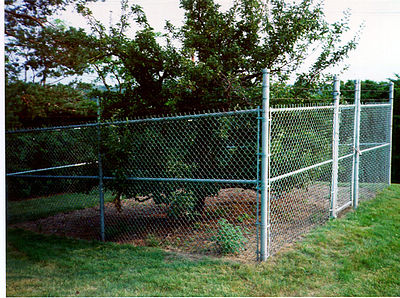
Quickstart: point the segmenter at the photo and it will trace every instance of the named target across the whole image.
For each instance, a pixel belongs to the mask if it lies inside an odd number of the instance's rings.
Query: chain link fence
[[[390,163],[392,102],[362,105],[356,98],[356,103],[348,105],[308,105],[285,107],[268,107],[247,110],[87,124],[6,132],[7,200],[7,219],[9,227],[26,229],[41,233],[53,234],[84,239],[132,243],[138,245],[159,246],[167,249],[208,254],[231,254],[238,258],[249,260],[262,259],[277,252],[281,247],[293,241],[314,227],[322,224],[350,206],[357,207],[358,198],[369,199],[389,184]],[[267,174],[263,176],[262,158],[267,158]],[[264,148],[262,139],[267,131],[268,147]],[[335,126],[337,130],[337,141],[335,141]]]
[[[243,252],[255,256],[257,243],[256,237],[257,197],[259,109],[230,112],[146,119],[32,130],[7,133],[7,150],[8,224],[14,226],[46,233],[53,233],[77,238],[134,243],[140,245],[159,245],[164,247],[204,253],[232,253]]]

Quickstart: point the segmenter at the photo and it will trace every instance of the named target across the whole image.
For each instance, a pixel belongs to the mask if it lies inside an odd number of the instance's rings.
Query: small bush
[[[251,216],[246,213],[244,213],[244,214],[238,217],[237,220],[238,222],[243,223],[244,221],[252,219],[252,216]]]
[[[171,193],[171,200],[169,208],[168,215],[177,219],[184,218],[192,218],[196,215],[195,212],[196,199],[192,192],[188,191],[188,192],[183,190],[179,190]]]
[[[159,247],[160,245],[160,239],[156,236],[153,234],[148,234],[145,240],[146,245],[150,247]]]
[[[233,254],[238,253],[242,250],[244,250],[246,242],[248,241],[244,235],[241,226],[236,226],[230,223],[225,219],[221,219],[218,223],[218,228],[216,236],[212,237],[212,240],[216,242],[218,249],[221,254]]]

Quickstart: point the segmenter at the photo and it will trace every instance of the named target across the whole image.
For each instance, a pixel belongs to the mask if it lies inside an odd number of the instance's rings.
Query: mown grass
[[[362,203],[356,213],[352,212],[340,219],[330,221],[324,226],[315,230],[301,241],[269,259],[265,264],[244,264],[216,259],[181,256],[154,248],[136,247],[111,243],[88,242],[50,236],[39,235],[19,230],[9,230],[7,242],[7,296],[289,296],[400,296],[400,185],[395,185],[384,191],[374,200]]]
[[[17,201],[9,201],[7,206],[8,222],[10,224],[46,217],[60,213],[98,206],[99,206],[99,194],[97,189],[88,193],[65,193],[25,200]],[[107,192],[103,195],[106,202],[112,201],[111,193]]]

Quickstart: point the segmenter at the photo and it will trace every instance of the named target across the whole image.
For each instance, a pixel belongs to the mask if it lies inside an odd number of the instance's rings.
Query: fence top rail
[[[306,110],[325,109],[332,109],[335,107],[332,105],[311,105],[305,104],[307,105],[299,105],[279,106],[275,106],[270,108],[270,112],[291,111],[299,111]]]
[[[240,184],[257,184],[257,180],[235,179],[228,179],[206,178],[184,178],[150,177],[126,177],[126,181],[141,182],[167,182],[174,183],[178,182],[189,183],[205,183]],[[91,175],[82,176],[78,175],[49,175],[27,174],[15,175],[7,174],[6,177],[19,178],[25,178],[48,179],[99,179],[99,176]],[[116,178],[111,176],[104,176],[102,180],[116,180]]]
[[[196,114],[179,115],[171,116],[153,117],[149,118],[135,119],[117,121],[97,122],[80,124],[60,126],[56,126],[39,128],[21,129],[17,130],[12,130],[6,131],[6,134],[29,133],[30,132],[55,131],[73,129],[77,129],[89,127],[116,125],[124,124],[128,124],[150,122],[156,122],[172,120],[180,120],[201,118],[212,117],[220,117],[236,115],[241,114],[247,114],[256,113],[260,108],[256,108],[254,109],[236,110],[230,111],[216,112],[212,112]]]
[[[355,106],[355,104],[348,104],[344,105],[339,105],[339,107],[341,110],[348,109],[353,109]]]
[[[363,108],[372,107],[389,107],[392,105],[389,103],[361,103],[361,107]]]

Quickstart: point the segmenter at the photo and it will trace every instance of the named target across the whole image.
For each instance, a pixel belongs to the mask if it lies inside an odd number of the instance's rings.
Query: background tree
[[[213,0],[181,0],[181,6],[185,11],[184,26],[176,28],[170,22],[166,23],[167,34],[155,33],[140,7],[136,5],[129,8],[126,0],[122,2],[122,17],[118,23],[108,30],[95,17],[89,9],[82,5],[79,10],[87,19],[92,28],[89,37],[96,39],[89,46],[99,53],[91,57],[90,61],[107,87],[104,112],[110,116],[128,116],[211,109],[215,108],[222,109],[255,105],[259,103],[260,93],[261,68],[267,67],[271,69],[276,80],[285,82],[299,70],[309,58],[311,51],[318,54],[308,70],[298,75],[295,85],[302,88],[313,87],[323,78],[329,68],[340,62],[356,47],[358,35],[346,42],[341,42],[344,33],[348,31],[348,14],[341,20],[332,24],[326,22],[321,3],[317,3],[313,0],[305,0],[289,5],[283,0],[270,0],[266,6],[259,0],[238,0],[224,13]],[[112,77],[117,84],[116,88],[112,90],[106,83],[106,77]],[[126,33],[129,27],[135,29],[136,33],[134,38],[129,38]]]
[[[220,7],[211,0],[181,0],[181,6],[185,11],[185,21],[183,26],[177,29],[169,27],[182,44],[182,55],[189,59],[195,56],[195,61],[187,64],[180,83],[179,95],[173,103],[177,110],[190,110],[194,106],[200,109],[209,108],[231,108],[259,103],[259,86],[261,82],[261,68],[269,67],[276,81],[285,82],[302,67],[312,51],[319,54],[307,71],[298,75],[295,85],[303,88],[312,86],[319,81],[330,67],[342,61],[357,44],[357,35],[347,42],[341,43],[342,36],[348,29],[348,15],[334,24],[327,23],[322,8],[322,4],[311,0],[305,0],[290,4],[283,0],[270,0],[264,6],[263,1],[253,0],[235,1],[232,7],[225,12],[220,12]]]
[[[57,85],[53,86],[46,84],[48,78],[64,78],[71,75],[82,75],[88,68],[88,59],[91,53],[90,49],[85,42],[91,40],[82,29],[68,28],[59,20],[52,20],[54,15],[57,11],[62,10],[68,5],[80,2],[69,0],[44,0],[36,1],[24,0],[20,1],[5,0],[5,45],[6,67],[6,115],[7,129],[47,125],[57,125],[86,120],[94,119],[95,111],[94,102],[89,100],[88,92],[92,89],[86,84]],[[39,79],[39,84],[35,83]]]
[[[69,0],[44,0],[36,1],[24,0],[20,1],[14,0],[5,0],[5,32],[6,40],[5,44],[7,79],[19,79],[21,74],[24,73],[26,78],[28,71],[32,72],[33,79],[38,78],[43,85],[48,77],[63,77],[73,74],[82,74],[84,61],[87,56],[81,49],[79,41],[82,39],[83,29],[65,28],[61,21],[56,21],[50,22],[49,20],[57,11],[65,9],[66,6],[77,1]],[[62,51],[61,48],[68,49],[68,51]]]
[[[91,86],[86,84],[79,84],[47,86],[43,86],[39,84],[18,81],[8,83],[5,94],[6,114],[6,129],[13,129],[46,126],[66,124],[92,120],[96,120],[96,103],[90,99],[90,94]]]

